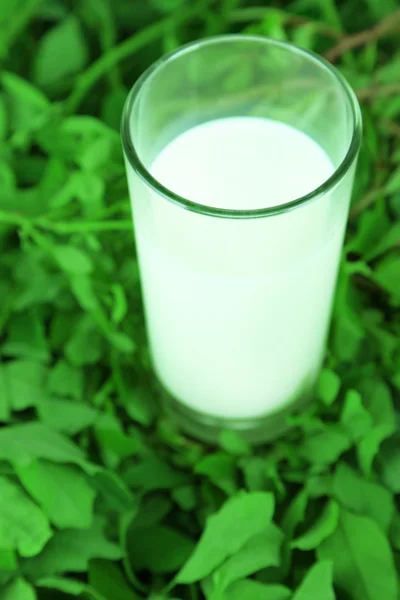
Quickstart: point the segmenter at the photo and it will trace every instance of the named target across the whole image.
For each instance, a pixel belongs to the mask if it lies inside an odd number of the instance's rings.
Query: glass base
[[[246,419],[233,419],[216,417],[205,414],[190,408],[175,399],[166,393],[163,400],[165,410],[170,419],[184,432],[190,436],[205,442],[214,444],[218,442],[221,432],[226,429],[236,430],[245,440],[254,445],[270,442],[278,438],[292,427],[290,418],[304,410],[312,401],[312,393],[303,394],[298,399],[287,404],[281,410],[258,417]]]

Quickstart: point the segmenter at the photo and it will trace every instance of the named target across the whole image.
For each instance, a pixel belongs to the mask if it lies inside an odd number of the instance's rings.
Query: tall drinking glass
[[[361,133],[360,109],[354,94],[342,76],[319,56],[285,43],[255,36],[225,35],[190,43],[156,62],[135,83],[126,102],[122,120],[122,137],[131,201],[149,342],[154,370],[163,388],[167,410],[187,432],[206,440],[215,440],[221,428],[237,428],[255,442],[277,437],[286,426],[289,416],[310,402],[323,358]]]

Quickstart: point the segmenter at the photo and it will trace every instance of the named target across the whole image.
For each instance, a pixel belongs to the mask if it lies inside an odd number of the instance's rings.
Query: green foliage
[[[395,0],[298,0],[272,3],[246,0],[150,0],[146,2],[99,0],[66,1],[8,0],[0,12],[0,600],[63,600],[70,598],[105,600],[395,600],[399,597],[400,520],[398,514],[400,483],[399,397],[400,389],[400,94],[399,13]],[[208,35],[242,31],[289,41],[329,57],[354,86],[363,107],[364,133],[336,297],[328,353],[312,408],[295,420],[292,430],[272,445],[253,448],[237,433],[223,430],[214,449],[180,434],[159,410],[161,394],[149,367],[131,215],[118,130],[123,103],[133,82],[160,54],[188,41]]]

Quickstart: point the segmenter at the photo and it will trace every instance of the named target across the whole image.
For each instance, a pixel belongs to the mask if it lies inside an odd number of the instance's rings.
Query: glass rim
[[[133,85],[124,104],[121,122],[121,136],[123,149],[128,162],[141,179],[158,194],[187,210],[206,215],[227,218],[255,218],[275,215],[287,212],[324,195],[331,190],[341,181],[355,161],[360,148],[362,128],[361,112],[357,97],[349,84],[342,74],[325,59],[312,51],[301,48],[294,44],[258,35],[236,34],[224,34],[200,39],[187,43],[164,55],[149,66],[139,77]],[[318,66],[327,70],[336,80],[350,106],[352,119],[352,135],[346,154],[329,178],[310,192],[283,204],[253,209],[241,209],[219,208],[196,202],[179,195],[165,186],[153,176],[140,159],[131,135],[130,126],[130,118],[132,107],[139,96],[143,86],[164,64],[181,56],[209,45],[235,41],[240,43],[244,41],[261,43],[265,45],[274,46],[301,55],[306,59],[314,62]]]

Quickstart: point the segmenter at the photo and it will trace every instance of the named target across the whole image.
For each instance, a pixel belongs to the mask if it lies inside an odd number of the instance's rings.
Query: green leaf
[[[97,558],[105,558],[118,561],[122,556],[121,550],[117,544],[108,540],[104,532],[104,520],[98,516],[89,529],[73,529],[58,531],[46,545],[40,554],[26,562],[23,567],[23,572],[32,577],[38,578],[66,572],[86,572],[90,559]]]
[[[254,536],[235,554],[226,560],[220,568],[215,573],[214,577],[220,589],[224,589],[236,580],[241,579],[253,574],[262,569],[273,566],[279,566],[280,562],[280,550],[283,539],[283,535],[278,527],[271,523],[264,531]]]
[[[374,279],[379,284],[391,295],[393,303],[398,307],[400,304],[400,287],[398,283],[400,280],[400,256],[398,253],[392,252],[385,257],[378,265],[374,272]]]
[[[1,82],[10,101],[11,113],[10,127],[15,131],[22,130],[26,128],[31,127],[34,122],[48,111],[50,104],[46,97],[30,83],[14,73],[8,72],[3,72],[1,76]]]
[[[240,494],[229,499],[218,512],[208,518],[204,532],[193,553],[188,561],[177,575],[177,583],[189,583],[202,579],[222,563],[225,559],[239,551],[253,536],[263,531],[270,523],[274,508],[273,494],[260,492],[254,492]]]
[[[393,429],[391,425],[385,424],[377,426],[369,432],[366,435],[359,444],[357,450],[357,454],[359,465],[366,476],[370,476],[373,463],[379,452],[380,448],[382,442],[392,435]]]
[[[365,437],[365,435],[371,431],[373,424],[372,417],[363,405],[361,394],[355,390],[352,389],[348,390],[344,399],[344,405],[341,417],[341,421],[349,436],[354,442],[358,442]]]
[[[0,539],[2,547],[8,549],[16,549],[23,557],[30,557],[39,553],[52,535],[46,516],[41,511],[20,488],[5,477],[0,477]]]
[[[95,493],[84,474],[75,467],[67,465],[61,465],[43,461],[35,461],[26,466],[20,466],[16,469],[19,478],[24,487],[36,501],[53,524],[59,528],[89,528],[92,522]]]
[[[173,572],[177,570],[183,565],[190,555],[194,546],[194,542],[180,532],[165,525],[158,525],[150,528],[137,530],[131,528],[126,539],[128,560],[135,571],[143,569],[147,569],[155,573],[162,573]]]
[[[77,400],[81,400],[83,391],[83,371],[71,365],[66,360],[59,360],[51,370],[49,374],[47,385],[50,392],[56,395],[61,396],[70,397]]]
[[[335,471],[333,479],[333,494],[344,507],[361,515],[367,516],[376,521],[383,531],[387,533],[395,511],[394,501],[390,492],[382,486],[372,481],[364,479],[353,470],[350,466],[345,463],[339,463]]]
[[[339,518],[339,506],[334,500],[330,500],[325,506],[322,512],[314,524],[303,534],[291,542],[291,547],[303,550],[311,550],[317,548],[323,540],[330,536],[335,530],[338,524]]]
[[[234,494],[237,488],[236,479],[236,460],[231,456],[222,452],[218,452],[208,455],[195,464],[195,472],[199,474],[206,475],[209,479],[215,485],[230,495]]]
[[[24,424],[10,426],[0,430],[0,460],[5,460],[14,463],[28,463],[37,458],[41,458],[56,462],[73,462],[79,464],[86,464],[84,460],[84,453],[68,439],[39,422],[32,421]]]
[[[342,508],[338,527],[332,536],[323,542],[317,552],[320,559],[331,559],[334,566],[334,582],[341,588],[354,600],[375,600],[380,597],[389,600],[397,600],[398,590],[397,576],[393,557],[388,540],[375,522],[366,517],[355,515]]]
[[[64,399],[51,398],[39,402],[36,408],[40,419],[42,423],[53,429],[70,435],[74,435],[94,424],[98,416],[97,411],[86,403]]]
[[[390,490],[396,494],[400,494],[400,445],[399,436],[396,436],[384,444],[382,451],[379,458],[379,462],[382,475],[383,482]]]
[[[15,571],[18,566],[15,552],[14,550],[4,549],[0,548],[0,572],[11,571]]]
[[[41,86],[46,86],[63,81],[64,78],[79,71],[86,65],[88,58],[88,48],[78,19],[74,16],[70,15],[59,24],[48,31],[41,37],[34,57],[33,68],[34,81]]]
[[[89,256],[83,251],[73,246],[68,246],[58,245],[54,247],[53,253],[55,258],[59,265],[66,273],[74,275],[83,275],[91,273],[93,266]]]
[[[143,492],[147,492],[155,490],[167,489],[171,489],[185,482],[185,478],[182,474],[175,470],[167,463],[162,460],[155,455],[151,455],[146,457],[138,464],[129,468],[126,472],[124,478],[127,484],[134,488],[138,488]]]
[[[329,561],[315,563],[308,572],[293,596],[293,600],[335,600],[335,595],[332,583],[332,563]]]
[[[74,579],[70,579],[63,577],[46,577],[48,578],[43,578],[36,582],[37,587],[60,591],[73,596],[80,596],[84,594],[91,599],[96,600],[107,600],[86,584]]]
[[[37,310],[32,309],[21,314],[14,315],[9,324],[8,336],[6,342],[1,349],[4,355],[33,360],[42,361],[47,361],[49,357],[48,343],[45,337],[45,330],[43,322]]]
[[[268,585],[252,580],[244,580],[233,583],[227,590],[222,600],[289,600],[291,593],[289,589],[281,585]]]
[[[243,438],[240,434],[235,431],[231,429],[224,429],[221,434],[219,440],[221,447],[227,452],[235,456],[245,456],[251,453],[251,449],[249,445]]]
[[[100,560],[92,560],[89,566],[89,584],[106,599],[119,600],[140,600],[140,598],[128,584],[121,571],[117,565],[108,561]]]
[[[0,376],[2,379],[5,390],[5,399],[8,406],[17,411],[24,410],[38,403],[43,397],[44,378],[46,370],[43,364],[37,362],[25,360],[13,361],[0,366]]]
[[[34,589],[28,582],[21,578],[18,578],[9,585],[5,590],[1,592],[1,596],[2,600],[36,600],[37,597]]]
[[[341,383],[339,376],[333,371],[328,369],[323,369],[321,373],[318,385],[318,395],[324,404],[328,406],[332,404],[335,400],[338,394],[340,389]]]
[[[321,430],[314,433],[309,434],[304,441],[300,450],[301,454],[311,463],[328,465],[333,463],[346,451],[350,448],[351,443],[344,429],[338,424],[325,424]]]

